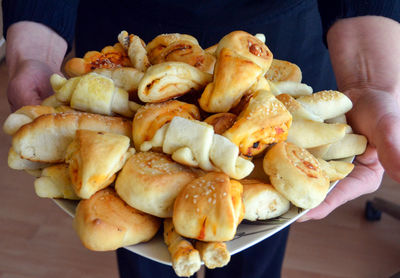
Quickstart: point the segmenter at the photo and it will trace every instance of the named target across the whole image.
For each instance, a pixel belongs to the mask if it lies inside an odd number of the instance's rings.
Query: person
[[[122,30],[139,35],[146,43],[160,33],[183,33],[195,36],[204,48],[215,44],[224,35],[234,30],[243,30],[253,34],[264,33],[267,39],[266,43],[275,57],[296,63],[303,71],[303,82],[313,87],[315,91],[338,88],[353,101],[354,107],[347,115],[348,121],[356,132],[367,136],[369,143],[366,153],[356,158],[354,171],[336,186],[323,203],[304,216],[300,221],[324,218],[337,207],[348,201],[378,189],[384,170],[396,181],[400,181],[400,28],[398,21],[400,16],[400,0],[370,0],[366,1],[344,0],[331,1],[301,0],[276,0],[262,1],[240,0],[200,1],[178,0],[174,1],[160,0],[149,1],[105,0],[70,1],[32,0],[3,0],[4,32],[7,36],[7,51],[6,56],[9,74],[8,97],[11,109],[15,110],[24,105],[40,103],[42,99],[50,94],[49,75],[59,71],[64,57],[75,37],[76,56],[82,57],[87,50],[99,50],[115,43],[117,34]],[[288,233],[286,228],[285,230],[247,250],[233,256],[230,264],[224,268],[206,272],[206,277],[279,277]],[[121,277],[174,277],[172,269],[139,257],[121,248],[117,253]]]

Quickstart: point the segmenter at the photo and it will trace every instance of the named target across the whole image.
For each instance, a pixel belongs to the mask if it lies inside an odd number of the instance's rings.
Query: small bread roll
[[[275,82],[288,81],[296,82],[300,83],[302,79],[302,73],[299,67],[295,64],[283,60],[273,59],[270,67],[265,75],[266,79]]]
[[[191,276],[199,270],[201,266],[201,262],[199,252],[195,249],[191,243],[183,238],[176,232],[171,219],[168,218],[164,220],[164,231],[163,236],[169,252],[171,256],[172,266],[176,274],[180,277],[187,277]]]
[[[208,242],[196,241],[195,248],[199,251],[201,259],[204,263],[207,268],[212,269],[222,267],[228,264],[230,260],[230,254],[224,242]]]
[[[330,161],[328,162],[320,158],[318,158],[319,163],[322,170],[327,177],[332,182],[343,179],[344,178],[349,174],[350,174],[354,167],[354,164],[348,162],[342,161]]]
[[[118,40],[127,52],[133,67],[143,72],[145,72],[150,65],[151,65],[147,56],[146,46],[143,40],[137,36],[132,34],[130,36],[126,31],[122,31],[118,36]]]
[[[131,206],[147,213],[163,218],[172,217],[173,205],[176,197],[184,186],[196,178],[196,174],[188,168],[173,161],[166,155],[161,153],[147,152],[140,152],[129,158],[118,176],[115,184],[115,188],[120,197]]]
[[[160,220],[154,216],[148,215],[129,206],[117,196],[114,190],[110,188],[106,188],[96,193],[89,199],[80,201],[77,207],[73,224],[76,231],[84,246],[89,249],[95,251],[108,251],[142,242],[148,241],[154,237],[160,226]]]
[[[225,241],[233,239],[237,228],[243,217],[244,211],[244,207],[242,201],[242,186],[238,181],[230,180],[226,174],[214,172],[210,172],[205,175],[194,180],[185,186],[178,195],[175,201],[173,215],[173,222],[177,232],[183,236],[196,239],[203,241]]]
[[[231,113],[219,113],[212,115],[211,115],[203,121],[213,126],[215,135],[216,134],[220,134],[221,135],[227,130],[232,127],[232,126],[236,120],[237,116],[235,114]]]
[[[191,65],[181,62],[165,62],[163,63],[151,66],[145,73],[138,86],[138,95],[141,101],[146,102],[157,103],[172,99],[193,91],[201,91],[206,85],[212,81],[212,75],[201,71]]]
[[[44,198],[61,198],[66,199],[77,200],[81,198],[75,194],[69,175],[68,164],[58,164],[46,168],[41,171],[40,177],[35,180],[34,185],[35,191],[38,196]]]
[[[128,157],[134,153],[135,149],[128,150],[130,143],[129,137],[117,134],[84,130],[77,130],[75,138],[68,147],[66,153],[65,160],[69,167],[70,176],[75,191],[80,198],[88,199],[96,192],[104,188],[114,181],[116,172],[120,170]]]
[[[93,114],[83,113],[59,113],[57,114],[49,114],[40,116],[30,123],[25,125],[18,130],[13,137],[12,144],[13,150],[21,157],[33,161],[48,163],[58,163],[64,161],[65,153],[68,146],[72,141],[75,136],[76,130],[83,129],[121,134],[127,136],[131,136],[131,122],[125,119],[116,117],[110,117]]]
[[[243,179],[240,181],[243,186],[243,200],[245,211],[244,219],[252,221],[269,219],[277,217],[285,213],[289,210],[290,206],[290,202],[271,185],[266,183],[259,180],[249,179]]]
[[[20,170],[35,170],[42,169],[49,166],[51,165],[48,163],[37,162],[28,160],[23,158],[15,152],[12,146],[9,150],[8,157],[8,165],[11,169]]]
[[[264,170],[269,177],[272,184],[277,190],[291,202],[298,207],[309,209],[318,206],[325,198],[328,192],[329,186],[329,181],[320,167],[317,159],[312,156],[309,152],[291,143],[285,142],[280,142],[272,147],[267,153],[264,158],[263,165]]]
[[[338,159],[355,156],[355,155],[359,155],[365,152],[368,142],[366,137],[362,135],[354,134],[345,134],[345,136],[340,140],[330,144],[328,149],[320,157],[325,160]]]

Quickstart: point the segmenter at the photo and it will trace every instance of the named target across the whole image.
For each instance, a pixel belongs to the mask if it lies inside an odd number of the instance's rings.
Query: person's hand
[[[52,91],[49,80],[50,77],[54,72],[48,64],[35,60],[24,60],[16,69],[13,76],[10,76],[7,92],[8,99],[12,112],[23,106],[28,105],[37,105],[41,103],[43,99],[50,95]]]
[[[330,192],[325,200],[317,207],[309,211],[306,215],[299,219],[300,222],[312,219],[320,219],[325,217],[336,208],[350,200],[354,199],[360,196],[377,190],[381,182],[382,176],[385,168],[388,175],[395,180],[400,181],[400,103],[398,98],[395,93],[391,93],[366,88],[362,89],[354,89],[344,92],[357,100],[353,108],[347,115],[349,123],[353,128],[356,133],[364,134],[368,138],[369,144],[366,152],[362,155],[357,157],[355,161],[355,167],[351,174],[343,180],[338,183],[334,189]]]

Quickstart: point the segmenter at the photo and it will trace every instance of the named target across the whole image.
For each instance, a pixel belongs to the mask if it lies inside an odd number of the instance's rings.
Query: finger
[[[355,163],[356,166],[351,174],[346,178],[338,183],[332,191],[328,195],[324,201],[317,207],[311,210],[304,216],[298,219],[298,222],[303,222],[312,219],[321,219],[330,214],[333,210],[347,202],[360,196],[375,191],[379,186],[381,182],[383,174],[383,169],[378,160],[375,148],[369,147],[364,155],[359,157]]]

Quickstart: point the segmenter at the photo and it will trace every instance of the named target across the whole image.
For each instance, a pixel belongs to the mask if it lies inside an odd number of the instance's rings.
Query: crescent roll
[[[123,135],[103,132],[99,132],[88,130],[77,130],[75,138],[67,148],[65,158],[66,163],[69,164],[69,171],[73,187],[78,196],[85,199],[89,198],[98,191],[106,187],[114,181],[116,172],[120,170],[129,156],[134,153],[134,149],[128,150],[130,143],[130,138]]]
[[[80,76],[90,72],[98,68],[105,68],[128,67],[132,67],[130,60],[126,52],[123,47],[120,43],[117,43],[113,46],[108,46],[102,49],[101,52],[95,51],[90,51],[85,54],[83,58],[73,58],[67,61],[65,65],[64,69],[68,76],[71,77]]]
[[[300,83],[302,79],[302,73],[299,67],[295,64],[283,60],[273,59],[270,67],[265,75],[267,79],[267,80],[276,82],[285,81],[289,81],[296,82]]]
[[[271,93],[272,93],[276,96],[282,94],[287,94],[291,96],[296,97],[311,95],[313,91],[312,87],[308,86],[307,84],[295,82],[293,81],[281,81],[277,82],[269,81],[270,89]]]
[[[146,214],[131,207],[121,200],[114,190],[110,188],[106,188],[96,193],[89,199],[80,201],[77,207],[73,225],[80,239],[85,247],[94,251],[108,251],[142,242],[148,241],[154,237],[158,230],[161,224],[159,219],[153,216]]]
[[[95,114],[81,113],[60,113],[56,114],[49,114],[43,115],[37,118],[32,122],[23,126],[13,135],[12,146],[15,152],[22,158],[34,161],[48,163],[58,163],[64,161],[66,149],[75,137],[76,130],[81,129],[86,129],[90,130],[108,132],[120,134],[130,137],[132,128],[130,121],[122,118],[114,117],[109,117]]]
[[[263,161],[263,167],[265,172],[269,177],[272,184],[278,192],[279,192],[292,203],[298,207],[308,209],[318,206],[326,197],[330,184],[328,179],[322,170],[317,159],[311,155],[308,151],[291,143],[285,142],[280,142],[273,146],[266,154]]]
[[[354,169],[354,164],[348,162],[342,161],[326,161],[320,158],[318,158],[319,163],[322,170],[327,177],[332,182],[343,179],[344,178]]]
[[[291,114],[293,118],[293,120],[303,119],[310,120],[318,122],[323,122],[323,119],[322,119],[318,116],[314,114],[310,111],[304,108],[301,103],[299,103],[296,99],[291,96],[287,94],[281,94],[276,96],[277,99],[282,102]]]
[[[66,104],[69,104],[72,108],[83,111],[106,115],[112,115],[114,112],[127,117],[133,117],[134,113],[129,106],[129,95],[127,91],[115,86],[114,82],[112,79],[96,73],[89,73],[85,75],[68,80],[57,74],[53,74],[50,79],[51,86],[55,92],[55,95],[58,100]]]
[[[118,194],[126,203],[135,208],[155,216],[164,218],[168,217],[172,217],[173,204],[177,195],[183,187],[197,177],[197,176],[191,169],[173,161],[170,157],[162,153],[148,152],[141,152],[133,155],[129,158],[116,179],[115,188]]]
[[[227,175],[222,173],[211,172],[194,180],[185,186],[178,195],[175,201],[173,215],[173,223],[177,232],[183,236],[204,241],[225,241],[233,239],[236,232],[237,227],[243,218],[244,208],[242,201],[242,186],[238,181],[230,180]]]
[[[8,157],[8,165],[11,169],[20,170],[35,170],[42,169],[49,166],[51,165],[49,163],[37,162],[28,160],[23,158],[15,152],[12,146],[9,150]]]
[[[201,262],[199,253],[188,240],[186,240],[176,232],[173,223],[171,219],[164,219],[164,231],[163,236],[169,252],[171,256],[172,266],[177,276],[182,277],[187,277],[191,276],[199,270],[201,266]]]
[[[212,75],[201,71],[194,67],[188,64],[180,62],[166,62],[152,66],[146,71],[138,86],[138,95],[141,101],[146,102],[162,102],[183,95],[192,91],[201,91],[212,79]]]
[[[149,60],[147,56],[146,46],[143,40],[137,36],[132,34],[130,36],[126,31],[122,31],[118,36],[118,40],[123,47],[127,52],[133,67],[143,72],[145,72],[150,65]]]
[[[141,144],[146,141],[150,141],[158,130],[166,123],[170,122],[176,115],[183,118],[199,120],[200,118],[200,113],[197,106],[176,100],[172,100],[157,104],[153,104],[149,103],[139,108],[133,120],[132,133],[133,139],[136,149],[140,149]]]
[[[281,102],[276,99],[272,94],[267,91],[261,90],[256,92],[250,100],[246,108],[240,113],[232,127],[222,134],[239,147],[240,152],[244,155],[251,157],[262,152],[270,144],[286,140],[292,120],[292,116]]]

